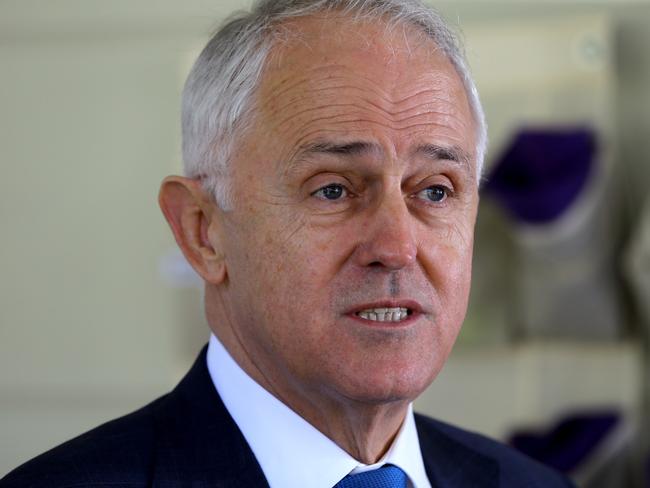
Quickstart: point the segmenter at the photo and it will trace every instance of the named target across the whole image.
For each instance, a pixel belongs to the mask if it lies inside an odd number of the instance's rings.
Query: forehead
[[[301,144],[324,137],[371,139],[383,146],[381,138],[396,134],[403,145],[423,143],[417,139],[435,137],[450,146],[473,148],[474,125],[466,95],[460,78],[449,60],[428,37],[413,28],[397,26],[389,29],[382,20],[364,20],[354,21],[331,14],[325,17],[312,16],[294,20],[282,26],[280,39],[275,45],[267,61],[258,93],[256,120],[268,130],[275,132],[277,143]]]

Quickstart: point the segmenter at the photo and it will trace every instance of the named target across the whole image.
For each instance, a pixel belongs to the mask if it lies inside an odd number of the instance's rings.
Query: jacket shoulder
[[[524,486],[534,488],[566,488],[575,486],[566,477],[552,469],[536,461],[511,447],[480,434],[468,431],[460,428],[416,413],[415,417],[418,433],[424,457],[428,456],[427,447],[444,444],[446,453],[455,452],[462,456],[468,456],[463,452],[469,452],[480,457],[493,460],[498,468],[498,487],[517,487]]]
[[[117,487],[122,486],[137,487],[150,485],[151,473],[155,451],[155,412],[165,400],[164,396],[134,412],[101,425],[46,452],[18,467],[0,480],[0,488],[21,487],[47,488],[82,487]]]

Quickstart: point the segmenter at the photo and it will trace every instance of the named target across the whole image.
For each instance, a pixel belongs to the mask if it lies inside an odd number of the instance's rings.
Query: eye
[[[439,185],[435,185],[418,192],[417,196],[424,199],[434,203],[439,203],[445,200],[449,194],[450,190],[443,186]]]
[[[325,200],[335,201],[348,196],[348,191],[343,185],[339,184],[329,184],[315,191],[312,195],[318,198]]]

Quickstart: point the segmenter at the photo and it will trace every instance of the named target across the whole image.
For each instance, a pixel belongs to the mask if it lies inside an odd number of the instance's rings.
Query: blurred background
[[[491,140],[477,228],[474,283],[467,321],[450,362],[416,406],[420,411],[498,438],[567,473],[584,487],[650,487],[650,383],[650,1],[603,0],[595,1],[456,0],[434,3],[452,24],[460,26],[487,115]],[[166,174],[181,172],[179,102],[184,77],[215,24],[228,13],[248,4],[239,0],[111,0],[0,0],[0,476],[25,460],[104,421],[134,409],[174,387],[209,336],[201,308],[200,286],[181,258],[156,203],[159,183]]]

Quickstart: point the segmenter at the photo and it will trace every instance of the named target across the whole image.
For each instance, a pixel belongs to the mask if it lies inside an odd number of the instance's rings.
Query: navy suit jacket
[[[14,470],[0,481],[0,487],[46,487],[50,488],[77,487],[224,487],[268,487],[264,475],[249,446],[223,404],[211,381],[206,363],[205,347],[191,370],[173,391],[135,412],[102,425],[43,454]],[[528,487],[550,488],[572,486],[565,478],[507,447],[486,438],[417,414],[415,419],[427,474],[434,488],[479,487],[483,488]]]

